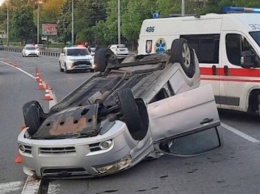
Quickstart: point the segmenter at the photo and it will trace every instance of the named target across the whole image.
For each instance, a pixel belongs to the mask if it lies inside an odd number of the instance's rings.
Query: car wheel
[[[67,67],[65,63],[64,65],[64,71],[65,73],[69,73],[69,70],[68,72]]]
[[[38,101],[31,101],[24,104],[23,109],[23,113],[25,125],[29,129],[27,130],[30,136],[31,136],[36,133],[39,128],[44,120],[41,116],[42,115],[44,115],[44,113]]]
[[[60,72],[64,72],[64,70],[61,66],[61,63],[59,61],[59,66]]]
[[[97,71],[104,72],[107,66],[108,60],[113,54],[114,56],[114,53],[109,49],[105,48],[101,48],[97,50],[94,56],[94,62],[95,66],[94,70]]]
[[[178,64],[179,62],[187,76],[191,78],[195,73],[195,66],[194,55],[193,50],[189,48],[187,41],[185,39],[181,38],[182,39],[176,39],[172,42],[171,49],[171,62],[173,63],[177,62]]]
[[[132,137],[136,140],[140,140],[144,138],[147,133],[147,131],[148,127],[144,126],[141,115],[139,114],[143,111],[139,111],[138,106],[135,100],[132,92],[130,88],[122,88],[124,89],[120,89],[117,94],[119,99],[120,104],[124,122],[125,122]]]

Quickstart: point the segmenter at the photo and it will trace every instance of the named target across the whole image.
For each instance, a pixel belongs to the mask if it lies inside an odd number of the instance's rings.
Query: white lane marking
[[[3,61],[0,61],[3,63],[18,70],[22,72],[35,80],[36,78],[32,75],[23,70],[18,67],[13,67],[15,66],[11,65],[10,64]]]
[[[53,100],[50,100],[49,103],[49,109],[50,109],[55,105],[57,104],[57,100],[58,101],[54,91],[53,92],[52,88],[49,90],[50,94],[50,95]]]
[[[20,190],[23,186],[23,182],[19,181],[15,181],[17,182],[10,182],[4,183],[0,183],[0,194],[6,194],[11,193],[15,191]]]
[[[243,138],[251,142],[255,143],[259,143],[260,141],[240,131],[230,126],[228,126],[228,125],[221,122],[221,126],[230,131]]]
[[[49,89],[50,95],[53,99],[54,100],[50,100],[49,103],[49,109],[53,106],[57,104],[57,98],[53,90],[52,89],[52,88]],[[36,77],[23,70],[18,67],[16,67],[12,65],[9,64],[9,63],[2,61],[0,62],[9,66],[18,70],[27,75],[35,80],[36,80]],[[46,83],[43,81],[42,83],[44,87],[45,89],[46,87]]]
[[[41,179],[36,179],[30,176],[28,176],[23,188],[22,193],[20,194],[38,194],[39,192],[40,182],[41,184]]]

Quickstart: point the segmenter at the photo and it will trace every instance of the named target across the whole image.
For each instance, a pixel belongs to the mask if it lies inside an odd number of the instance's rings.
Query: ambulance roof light
[[[260,8],[252,8],[242,7],[238,7],[226,6],[223,8],[223,12],[228,13],[260,13]]]

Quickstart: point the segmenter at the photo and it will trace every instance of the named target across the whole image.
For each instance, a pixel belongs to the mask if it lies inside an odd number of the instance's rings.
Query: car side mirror
[[[241,66],[245,68],[250,68],[255,66],[255,56],[256,56],[252,51],[248,50],[244,51],[243,50],[241,57]]]
[[[170,155],[187,157],[192,156],[198,155],[206,152],[220,147],[221,145],[220,137],[218,131],[216,127],[210,129],[198,132],[183,136],[170,139],[167,140],[160,143],[157,148],[158,149],[164,153]]]

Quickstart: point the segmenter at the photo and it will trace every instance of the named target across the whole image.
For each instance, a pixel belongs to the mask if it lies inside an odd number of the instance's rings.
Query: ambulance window
[[[179,37],[184,38],[188,41],[189,46],[195,50],[199,61],[201,63],[218,63],[219,61],[219,41],[220,35],[218,34],[208,34],[204,35],[182,35]]]
[[[152,51],[152,40],[146,40],[146,45],[145,49],[146,53],[151,53]]]
[[[241,37],[242,45],[242,53],[244,51],[248,51],[249,50],[253,52],[254,53],[256,53],[251,45],[247,40],[245,37]]]
[[[216,63],[219,62],[214,60],[215,48],[214,40],[212,39],[202,39],[201,38],[199,51],[200,55],[200,60],[205,63]]]
[[[230,63],[236,65],[240,65],[241,63],[241,35],[237,34],[227,34],[226,37],[226,47],[227,57]]]
[[[259,47],[260,45],[260,31],[255,31],[257,32],[251,32],[249,33],[258,45]]]

